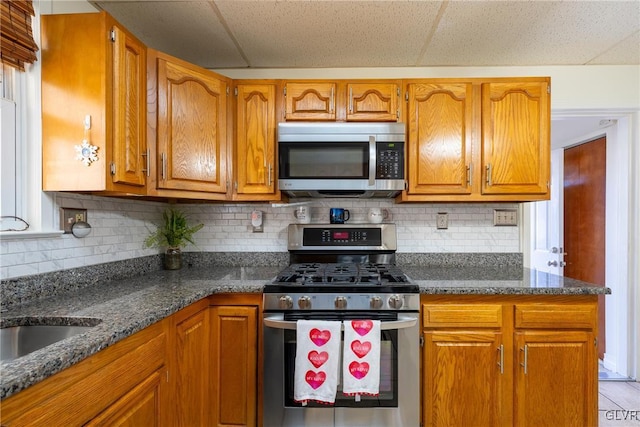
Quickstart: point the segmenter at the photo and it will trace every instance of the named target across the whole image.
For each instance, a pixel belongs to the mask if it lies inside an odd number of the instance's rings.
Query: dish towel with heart
[[[294,400],[305,405],[310,400],[333,405],[337,392],[342,322],[338,321],[297,320],[297,337],[294,382]]]
[[[355,397],[358,402],[360,395],[379,395],[380,370],[380,320],[352,320],[344,322],[343,378],[343,394]]]

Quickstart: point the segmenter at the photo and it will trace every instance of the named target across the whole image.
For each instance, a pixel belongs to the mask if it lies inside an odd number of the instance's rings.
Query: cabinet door
[[[596,350],[593,333],[584,331],[516,331],[516,347],[514,351],[516,359],[515,392],[515,419],[518,426],[580,426],[597,425],[597,373]]]
[[[275,84],[251,85],[241,85],[237,85],[237,123],[235,159],[236,193],[241,194],[275,194],[275,130],[276,126],[275,113],[275,98],[276,88]]]
[[[176,414],[175,426],[183,426],[210,425],[210,414],[211,410],[210,395],[210,332],[209,309],[206,307],[175,325],[175,372],[175,395],[174,399]]]
[[[347,84],[348,102],[346,117],[347,121],[389,121],[393,122],[397,121],[399,116],[398,105],[399,90],[397,84],[355,83]]]
[[[113,163],[111,167],[112,181],[116,183],[144,186],[146,182],[146,176],[149,170],[148,163],[148,153],[146,147],[146,46],[115,25],[112,30],[113,52]]]
[[[332,121],[336,119],[336,104],[335,100],[336,94],[336,83],[330,82],[318,82],[294,83],[288,82],[285,86],[285,119],[290,121],[295,120],[317,120]]]
[[[471,193],[472,165],[471,161],[473,116],[472,101],[472,85],[463,83],[457,84],[410,84],[408,88],[409,97],[408,104],[409,127],[408,146],[409,194],[467,194]]]
[[[158,60],[158,142],[159,174],[157,188],[226,193],[225,161],[227,141],[226,122],[227,99],[225,82],[206,70],[189,64],[174,62],[162,58]]]
[[[501,333],[494,331],[425,331],[424,336],[423,363],[424,370],[423,389],[424,396],[423,407],[424,426],[460,426],[472,424],[476,426],[502,426],[501,401],[505,378],[503,361],[504,361]]]
[[[547,80],[538,82],[488,83],[482,84],[482,194],[549,194],[550,164],[550,118],[549,85]]]
[[[258,327],[257,320],[258,307],[254,306],[213,306],[212,311],[212,354],[211,359],[213,367],[213,418],[211,426],[253,426],[257,424],[257,352],[258,344],[257,331]]]
[[[154,373],[113,404],[103,412],[85,425],[88,427],[109,426],[128,426],[132,427],[147,426],[158,426],[162,425],[161,416],[161,388],[165,384],[163,380],[166,375],[164,369]]]

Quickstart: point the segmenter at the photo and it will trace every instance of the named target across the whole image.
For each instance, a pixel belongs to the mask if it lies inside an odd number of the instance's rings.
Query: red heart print
[[[329,356],[327,352],[326,351],[320,352],[314,350],[308,353],[308,360],[313,364],[315,368],[319,368],[321,366],[327,361]]]
[[[313,328],[310,332],[310,338],[312,342],[316,345],[320,347],[327,343],[330,339],[331,338],[331,334],[329,330],[320,330],[316,328]]]
[[[322,371],[316,372],[310,370],[305,373],[305,380],[314,390],[318,388],[325,382],[326,378],[326,373]]]
[[[368,374],[369,370],[369,363],[365,362],[360,363],[356,361],[354,361],[350,363],[349,367],[349,371],[353,377],[354,377],[359,380],[363,378]]]
[[[367,341],[363,342],[358,341],[360,340],[356,340],[351,343],[351,348],[355,355],[359,358],[365,357],[371,349],[371,342]]]
[[[372,328],[374,323],[370,320],[352,320],[352,326],[355,332],[362,336],[366,335]]]

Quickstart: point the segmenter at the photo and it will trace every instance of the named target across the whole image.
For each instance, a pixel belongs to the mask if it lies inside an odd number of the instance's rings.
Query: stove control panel
[[[276,293],[270,294],[266,292],[263,296],[263,307],[265,311],[277,312],[296,311],[313,311],[317,310],[326,311],[342,310],[381,311],[419,311],[419,294],[384,294],[348,293],[342,294],[318,293]]]
[[[309,228],[304,230],[303,235],[303,246],[361,246],[380,246],[382,243],[382,234],[380,228],[351,228],[345,227],[335,228],[327,227],[325,228]]]

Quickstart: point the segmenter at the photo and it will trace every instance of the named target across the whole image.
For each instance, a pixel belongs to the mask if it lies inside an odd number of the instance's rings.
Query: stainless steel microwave
[[[405,188],[405,125],[401,123],[322,123],[297,122],[293,123],[280,123],[278,127],[279,189],[292,197],[394,197]]]

